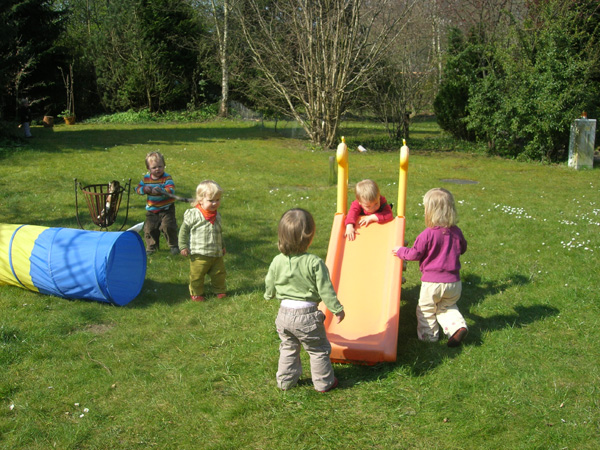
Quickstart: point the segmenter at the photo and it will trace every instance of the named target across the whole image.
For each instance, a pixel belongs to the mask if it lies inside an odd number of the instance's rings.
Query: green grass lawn
[[[16,150],[2,153],[0,222],[76,228],[74,178],[85,184],[131,181],[135,187],[145,172],[144,157],[148,151],[161,150],[181,196],[192,196],[198,182],[211,177],[225,189],[222,208],[230,298],[199,303],[190,302],[187,287],[188,261],[163,249],[150,258],[142,293],[126,307],[46,296],[10,286],[0,286],[0,449],[462,449],[596,449],[600,440],[600,316],[598,280],[600,257],[600,181],[597,170],[576,171],[567,167],[510,161],[462,152],[436,152],[441,133],[428,122],[414,124],[408,179],[406,236],[410,243],[423,228],[422,196],[429,188],[443,186],[454,193],[469,250],[462,258],[463,294],[459,304],[471,330],[463,346],[457,349],[417,341],[415,310],[420,285],[418,265],[409,263],[402,295],[397,362],[372,366],[334,365],[341,387],[325,395],[313,391],[307,364],[302,385],[287,392],[278,391],[275,382],[279,340],[273,325],[279,304],[262,299],[264,275],[277,251],[276,225],[282,213],[294,206],[312,211],[318,228],[311,251],[325,259],[336,202],[336,187],[328,185],[329,152],[312,149],[306,142],[252,123],[218,121],[201,124],[89,125],[33,127],[34,138]],[[351,185],[364,178],[377,179],[383,195],[397,203],[398,152],[356,152],[356,146],[378,134],[365,125],[351,124],[341,131],[348,136]],[[128,226],[144,221],[144,198],[131,193]],[[87,229],[95,229],[86,210],[79,210]],[[176,205],[179,223],[187,205]],[[123,205],[117,223],[124,219]]]

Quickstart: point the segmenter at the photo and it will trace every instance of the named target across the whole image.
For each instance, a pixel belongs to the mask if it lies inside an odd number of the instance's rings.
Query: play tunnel
[[[146,273],[146,256],[143,241],[137,232],[110,232],[92,231],[64,228],[51,228],[29,225],[14,225],[0,224],[0,285],[13,285],[48,295],[52,295],[70,299],[85,299],[121,305],[128,304],[140,293]]]

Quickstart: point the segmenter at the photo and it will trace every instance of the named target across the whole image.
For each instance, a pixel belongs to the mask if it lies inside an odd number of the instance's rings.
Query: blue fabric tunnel
[[[108,232],[92,231],[64,228],[48,228],[29,225],[0,225],[0,284],[12,284],[42,293],[72,299],[86,299],[122,305],[129,304],[140,292],[144,281],[147,264],[144,243],[137,232]]]

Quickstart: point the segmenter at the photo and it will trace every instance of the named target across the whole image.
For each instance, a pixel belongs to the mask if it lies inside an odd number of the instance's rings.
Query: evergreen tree
[[[22,98],[28,98],[32,106],[34,116],[42,114],[58,100],[61,90],[60,75],[55,67],[65,58],[65,50],[56,44],[63,28],[62,24],[63,12],[54,8],[52,0],[4,0],[0,9],[0,19],[2,23],[2,33],[0,41],[0,58],[3,62],[0,72],[0,99],[0,118],[11,119],[15,117],[18,100]]]
[[[194,103],[200,75],[197,44],[204,32],[195,12],[186,0],[129,0],[110,4],[98,30],[92,38],[94,62],[104,105],[110,110],[119,110],[144,107],[152,111],[184,108],[189,102]]]
[[[484,58],[485,53],[483,44],[473,30],[467,38],[458,28],[452,28],[449,32],[446,62],[443,71],[443,77],[437,94],[434,100],[434,109],[439,125],[443,129],[459,139],[472,140],[475,136],[467,127],[466,119],[469,113],[467,108],[470,90],[482,77],[483,70],[487,65]]]
[[[515,23],[495,49],[496,66],[486,79],[472,87],[468,108],[468,128],[477,134],[479,139],[486,141],[491,152],[505,156],[552,161],[566,161],[571,123],[585,111],[596,115],[600,102],[598,77],[600,66],[600,59],[597,51],[600,35],[600,13],[598,1],[592,0],[582,0],[575,2],[564,2],[560,0],[547,0],[531,4],[530,16],[521,24]]]

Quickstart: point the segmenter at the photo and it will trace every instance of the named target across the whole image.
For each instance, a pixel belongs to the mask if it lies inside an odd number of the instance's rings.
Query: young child
[[[318,256],[306,252],[312,242],[315,232],[315,223],[311,213],[302,209],[291,209],[284,214],[280,220],[278,228],[278,247],[281,253],[274,258],[270,266],[265,280],[266,288],[264,298],[268,300],[276,297],[280,302],[280,308],[275,323],[281,342],[278,369],[276,376],[278,387],[283,390],[288,390],[296,385],[302,373],[300,350],[301,344],[309,355],[313,386],[320,392],[327,392],[337,387],[338,381],[334,374],[330,358],[331,346],[327,338],[324,326],[325,314],[316,307],[321,300],[336,317],[338,323],[344,319],[345,313],[333,288],[326,265]]]
[[[213,291],[220,299],[226,297],[226,271],[224,263],[225,248],[222,235],[221,215],[218,211],[223,191],[217,183],[211,180],[205,180],[198,185],[196,191],[196,199],[192,204],[193,208],[186,210],[179,234],[179,246],[184,257],[190,256],[190,278],[189,289],[192,301],[204,301],[204,284],[205,276],[209,274]]]
[[[456,304],[461,295],[460,266],[459,257],[467,251],[467,243],[460,229],[456,225],[458,219],[453,196],[450,192],[442,188],[436,188],[428,191],[423,198],[426,228],[416,239],[413,247],[397,247],[392,250],[393,254],[404,260],[419,261],[422,274],[422,283],[417,311],[418,326],[417,331],[420,340],[434,342],[439,339],[439,325],[449,338],[447,343],[449,347],[458,347],[468,331],[466,323]]]
[[[149,152],[146,157],[145,161],[148,171],[135,189],[139,195],[147,195],[146,210],[146,218],[144,226],[144,233],[147,255],[151,255],[158,250],[160,233],[163,233],[170,248],[171,254],[179,254],[177,238],[177,224],[175,212],[175,199],[167,195],[175,193],[175,185],[170,175],[165,172],[165,163],[163,155],[159,152]]]
[[[361,226],[368,226],[371,222],[384,223],[390,222],[393,218],[393,214],[391,208],[387,203],[385,197],[381,196],[378,186],[374,180],[366,179],[357,183],[355,189],[356,200],[352,202],[345,221],[346,227],[345,236],[352,242],[355,238],[355,229],[357,222]]]
[[[21,99],[18,110],[19,118],[19,128],[23,128],[25,138],[31,138],[32,136],[30,129],[31,115],[31,111],[29,101],[26,99]]]

